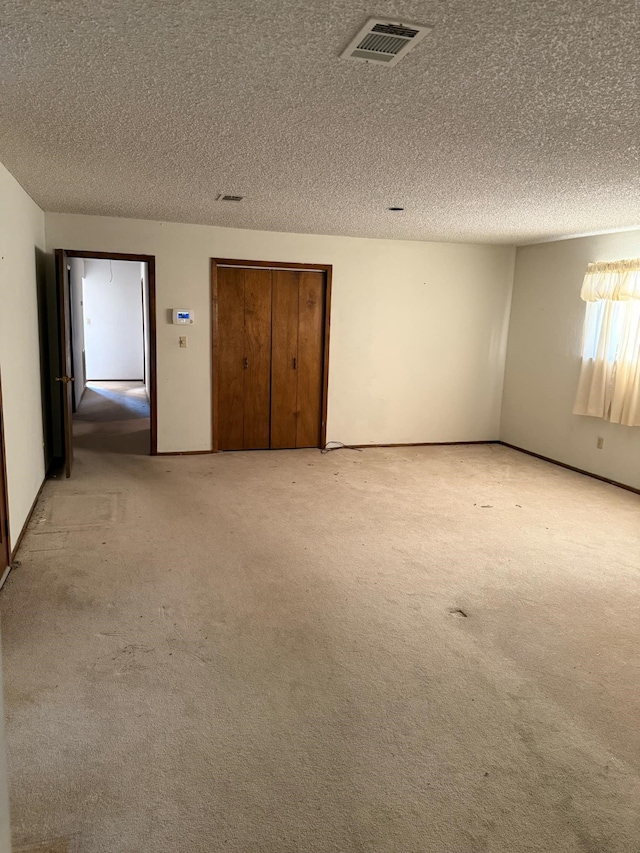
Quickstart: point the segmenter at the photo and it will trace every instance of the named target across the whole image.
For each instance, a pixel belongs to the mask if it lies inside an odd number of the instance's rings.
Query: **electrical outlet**
[[[179,336],[179,344],[180,348],[187,348],[187,336]]]
[[[600,436],[600,437],[597,438],[597,449],[603,449],[604,443],[604,438]]]

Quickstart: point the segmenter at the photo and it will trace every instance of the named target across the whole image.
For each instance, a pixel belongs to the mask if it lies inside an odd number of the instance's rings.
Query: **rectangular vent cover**
[[[228,194],[219,194],[216,200],[236,202],[239,202],[243,200],[244,196]]]
[[[410,50],[417,45],[432,28],[428,26],[411,24],[407,25],[393,23],[379,19],[372,18],[368,20],[342,53],[339,58],[358,61],[383,63],[389,65],[394,65]]]

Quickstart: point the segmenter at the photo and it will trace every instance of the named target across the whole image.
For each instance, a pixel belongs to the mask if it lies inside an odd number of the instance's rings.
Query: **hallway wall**
[[[45,475],[38,305],[38,280],[45,270],[41,258],[45,246],[44,214],[4,167],[0,164],[0,369],[3,397],[9,508],[10,539],[14,546]]]
[[[87,381],[116,380],[144,380],[143,297],[139,262],[86,259],[84,263],[84,331]]]
[[[512,247],[383,240],[254,231],[217,227],[53,213],[46,214],[47,246],[80,250],[150,254],[156,257],[158,400],[158,451],[210,450],[211,446],[211,332],[210,257],[333,264],[333,281],[327,439],[351,443],[400,443],[498,439],[506,339],[515,251]],[[170,310],[176,307],[194,310],[195,324],[187,328],[171,325]],[[178,337],[187,334],[188,348],[179,348]]]

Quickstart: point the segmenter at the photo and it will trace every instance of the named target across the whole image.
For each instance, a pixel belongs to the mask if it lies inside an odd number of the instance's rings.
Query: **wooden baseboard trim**
[[[348,445],[348,447],[361,449],[372,448],[391,448],[414,447],[426,447],[472,445],[484,445],[497,444],[502,443],[498,440],[477,440],[473,441],[457,441],[435,442],[396,443],[386,444],[358,444]]]
[[[12,549],[10,559],[11,563],[15,559],[30,521],[34,512],[43,489],[46,482],[46,477],[40,486],[16,541],[15,545]]]
[[[500,440],[498,443],[504,446],[566,469],[606,483],[631,492],[640,495],[640,489],[585,470],[543,455]]]
[[[427,442],[383,444],[362,444],[344,445],[349,448],[365,449],[370,448],[391,448],[412,447],[435,446],[479,445],[500,444],[500,440],[478,440],[476,441]],[[196,451],[185,451],[157,452],[155,455],[163,457],[214,454],[218,452],[213,450],[200,450]],[[313,448],[265,448],[262,450],[282,450],[313,449]],[[238,451],[228,451],[231,452],[250,452],[249,451]]]
[[[184,451],[162,452],[158,452],[154,455],[161,457],[179,456],[202,455],[210,455],[215,451],[209,450],[197,450],[195,451]]]

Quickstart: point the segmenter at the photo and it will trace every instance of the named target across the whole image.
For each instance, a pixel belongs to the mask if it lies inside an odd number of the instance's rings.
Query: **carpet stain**
[[[14,850],[14,853],[73,853],[77,848],[72,843],[72,839],[68,838],[60,838],[25,847],[20,847]]]
[[[49,516],[48,523],[53,527],[69,528],[73,527],[102,526],[110,526],[116,523],[119,496],[116,492],[107,494],[73,494],[56,496],[56,501],[49,504],[48,511]]]
[[[49,550],[60,550],[65,547],[69,531],[43,531],[31,532],[24,543],[23,548],[25,553],[46,551]]]

